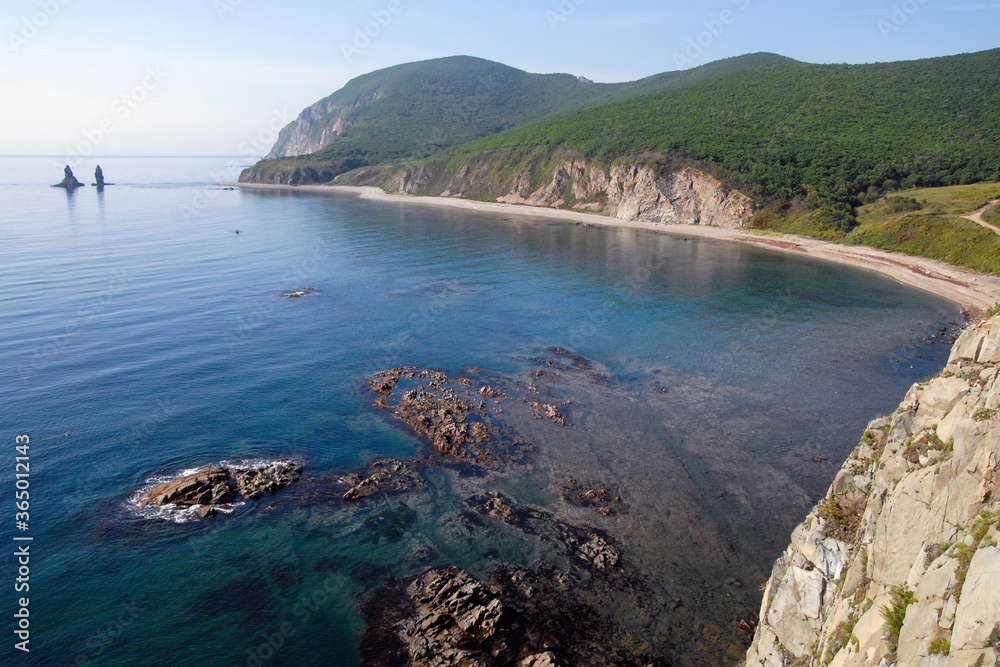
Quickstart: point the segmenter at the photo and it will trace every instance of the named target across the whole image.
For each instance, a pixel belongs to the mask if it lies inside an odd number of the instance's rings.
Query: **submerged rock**
[[[64,179],[59,183],[52,186],[53,187],[57,187],[64,188],[68,190],[73,190],[79,187],[83,187],[85,185],[77,180],[73,173],[72,169],[67,165],[64,169]]]
[[[229,504],[241,496],[250,499],[256,499],[267,493],[274,493],[294,483],[301,475],[304,466],[285,460],[266,464],[240,467],[212,467],[162,483],[142,495],[138,500],[138,504],[144,506],[172,506],[178,509],[200,506],[198,513],[202,518],[215,515],[214,507]]]
[[[297,290],[285,292],[281,295],[285,298],[300,298],[306,296],[314,295],[319,293],[318,289],[310,287],[307,287]],[[234,233],[239,234],[240,230],[236,230]]]
[[[535,569],[511,566],[496,567],[483,582],[456,566],[437,567],[407,581],[391,584],[373,597],[363,609],[369,626],[362,643],[362,664],[368,666],[395,664],[418,667],[501,666],[535,667],[574,666],[660,666],[669,664],[647,642],[613,620],[605,610],[578,596],[579,587],[564,573],[543,562]]]
[[[372,472],[366,478],[357,472],[345,477],[345,481],[354,485],[342,496],[345,501],[352,502],[360,500],[385,489],[406,490],[424,485],[424,478],[412,467],[410,462],[393,459],[383,459],[372,463],[371,468]]]

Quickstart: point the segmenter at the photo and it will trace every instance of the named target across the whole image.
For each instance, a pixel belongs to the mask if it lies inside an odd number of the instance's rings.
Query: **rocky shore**
[[[937,377],[914,385],[894,414],[872,421],[858,447],[844,465],[824,498],[792,535],[791,544],[775,564],[762,601],[758,627],[746,659],[747,667],[866,666],[987,667],[1000,664],[1000,371],[1000,316],[969,327],[955,342],[947,368]]]

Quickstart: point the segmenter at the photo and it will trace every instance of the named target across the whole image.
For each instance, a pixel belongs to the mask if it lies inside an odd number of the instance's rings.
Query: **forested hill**
[[[638,96],[682,87],[732,73],[796,61],[778,55],[762,53],[727,59],[685,71],[661,73],[638,81],[618,84],[595,83],[569,74],[532,74],[501,64],[471,57],[453,57],[407,64],[381,70],[353,79],[343,88],[306,109],[282,131],[267,160],[247,171],[241,180],[290,183],[297,168],[300,175],[294,182],[326,181],[347,170],[366,165],[407,158],[426,157],[441,150],[543,119]],[[307,158],[292,157],[312,153]]]
[[[673,91],[627,100],[502,133],[448,152],[452,160],[494,150],[541,147],[606,163],[624,157],[655,153],[672,160],[701,166],[756,198],[759,204],[787,210],[795,205],[813,210],[812,223],[846,231],[855,224],[854,208],[886,192],[913,186],[936,186],[1000,179],[1000,49],[926,60],[866,65],[823,65],[791,64],[730,74]]]

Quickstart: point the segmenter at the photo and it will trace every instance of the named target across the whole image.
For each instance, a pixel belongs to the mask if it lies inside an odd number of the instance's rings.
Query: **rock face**
[[[180,509],[196,506],[207,508],[230,503],[240,496],[250,499],[256,499],[267,493],[274,493],[294,483],[302,474],[303,466],[284,460],[262,465],[239,467],[213,467],[160,484],[141,496],[137,503],[146,506],[173,506]],[[206,509],[202,516],[211,515]]]
[[[725,186],[713,176],[691,167],[665,172],[645,163],[623,161],[606,166],[579,160],[567,160],[557,165],[548,181],[539,187],[532,186],[533,170],[527,167],[507,185],[485,186],[481,183],[483,165],[469,163],[462,168],[443,186],[431,167],[421,166],[401,172],[389,183],[388,190],[408,194],[439,194],[443,196],[472,196],[480,199],[488,191],[498,202],[560,208],[607,214],[619,219],[664,224],[695,224],[727,228],[744,228],[754,212],[752,200],[743,193]]]
[[[231,502],[234,498],[233,490],[230,486],[230,475],[227,469],[219,467],[213,467],[159,485],[145,494],[139,501],[141,505],[175,505],[179,507],[188,507],[196,505],[216,505]]]
[[[365,105],[379,98],[379,91],[356,100],[354,104],[342,106],[329,99],[322,100],[303,110],[295,120],[281,130],[277,140],[265,159],[273,159],[311,154],[329,144],[338,136],[353,126],[352,122],[345,117],[348,111]]]
[[[57,187],[64,188],[68,190],[73,190],[79,187],[83,187],[85,185],[77,180],[73,173],[72,169],[67,165],[64,169],[64,179],[59,183],[52,186],[53,187]]]
[[[968,328],[957,341],[942,376],[913,386],[895,414],[871,422],[861,443],[840,471],[824,500],[794,532],[790,546],[776,562],[764,595],[759,624],[746,660],[748,666],[864,665],[884,667],[892,664],[958,667],[986,667],[1000,664],[1000,360],[1000,316]]]

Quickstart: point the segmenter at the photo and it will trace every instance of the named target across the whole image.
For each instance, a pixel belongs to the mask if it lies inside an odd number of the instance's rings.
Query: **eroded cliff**
[[[745,227],[755,210],[752,200],[740,191],[728,187],[712,175],[690,166],[662,166],[651,160],[626,160],[604,165],[577,159],[560,159],[546,163],[526,159],[516,170],[510,171],[503,157],[489,156],[444,164],[430,162],[395,172],[380,183],[387,191],[405,194],[468,198],[506,203],[569,209],[609,215],[618,219],[666,224],[696,224],[728,228]],[[372,184],[362,176],[355,183]],[[384,178],[385,174],[372,174]]]
[[[1000,666],[1000,367],[1000,315],[966,329],[955,344],[948,365],[939,377],[913,386],[894,415],[871,421],[859,446],[844,465],[825,498],[793,533],[791,544],[775,564],[764,594],[759,622],[746,662],[746,666],[871,666],[906,665],[962,667]]]

